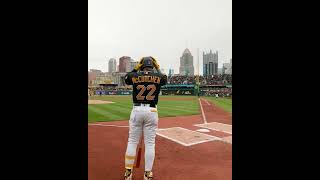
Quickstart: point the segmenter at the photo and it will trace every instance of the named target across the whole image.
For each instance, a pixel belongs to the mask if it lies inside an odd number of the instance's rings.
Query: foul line
[[[114,125],[100,124],[88,124],[88,126],[99,126],[112,127],[122,127],[122,128],[126,127],[126,128],[130,126],[124,126]]]
[[[204,101],[208,104],[207,105],[211,106],[211,104],[206,100]]]
[[[198,99],[199,101],[201,110],[203,119],[204,120],[204,124],[207,124],[207,122],[203,109],[202,104],[200,98]]]

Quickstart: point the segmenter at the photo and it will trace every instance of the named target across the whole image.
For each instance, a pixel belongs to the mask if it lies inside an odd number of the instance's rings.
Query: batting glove
[[[143,64],[143,59],[140,59],[139,63],[135,66],[134,70],[138,71],[139,70],[140,70]]]

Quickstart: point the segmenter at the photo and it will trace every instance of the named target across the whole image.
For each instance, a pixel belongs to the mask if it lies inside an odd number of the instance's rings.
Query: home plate
[[[199,129],[195,131],[202,132],[210,132],[210,130],[206,129]]]
[[[224,133],[232,134],[232,125],[228,124],[226,124],[215,122],[210,122],[212,123],[198,124],[193,125],[201,128],[205,128],[217,131],[226,132]]]

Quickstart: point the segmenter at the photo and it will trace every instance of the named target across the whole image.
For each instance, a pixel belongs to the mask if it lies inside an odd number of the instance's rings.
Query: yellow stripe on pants
[[[134,160],[135,158],[135,156],[131,156],[127,155],[125,156],[126,160]]]

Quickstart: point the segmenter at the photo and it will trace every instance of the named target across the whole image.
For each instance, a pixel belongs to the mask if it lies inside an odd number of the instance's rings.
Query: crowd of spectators
[[[226,74],[222,74],[224,75],[217,75],[201,76],[199,77],[199,81],[201,85],[221,85],[232,84],[232,75]],[[173,75],[175,76],[168,77],[168,84],[195,84],[197,80],[197,76],[191,76]]]
[[[220,97],[227,97],[232,96],[232,88],[220,88],[218,89],[212,89],[205,91],[204,95],[209,96],[214,96],[218,95]]]
[[[196,76],[170,76],[172,77],[168,77],[167,85],[168,84],[193,84],[197,81],[194,80],[196,80]]]
[[[222,74],[224,75],[218,75],[200,76],[199,79],[200,85],[228,85],[232,84],[232,75],[226,74]],[[198,76],[191,76],[173,75],[175,76],[168,77],[168,80],[167,84],[176,85],[180,85],[184,84],[188,85],[195,84],[197,81]],[[96,94],[96,92],[103,91],[103,90],[108,91],[130,91],[132,90],[132,86],[120,86],[122,87],[116,86],[110,86],[108,87],[88,87],[88,93],[92,96]],[[232,95],[232,88],[219,88],[209,89],[211,88],[204,90],[204,95],[210,96],[214,96],[218,95],[220,97],[227,97]]]
[[[103,88],[101,87],[88,87],[88,92],[90,96],[96,95],[95,94],[95,92],[98,90],[103,90]]]
[[[127,86],[123,87],[113,87],[109,86],[111,87],[88,87],[88,92],[90,96],[97,95],[98,95],[102,95],[98,93],[98,94],[97,93],[97,92],[102,91],[126,91],[130,90],[128,91],[132,90],[132,87]]]

